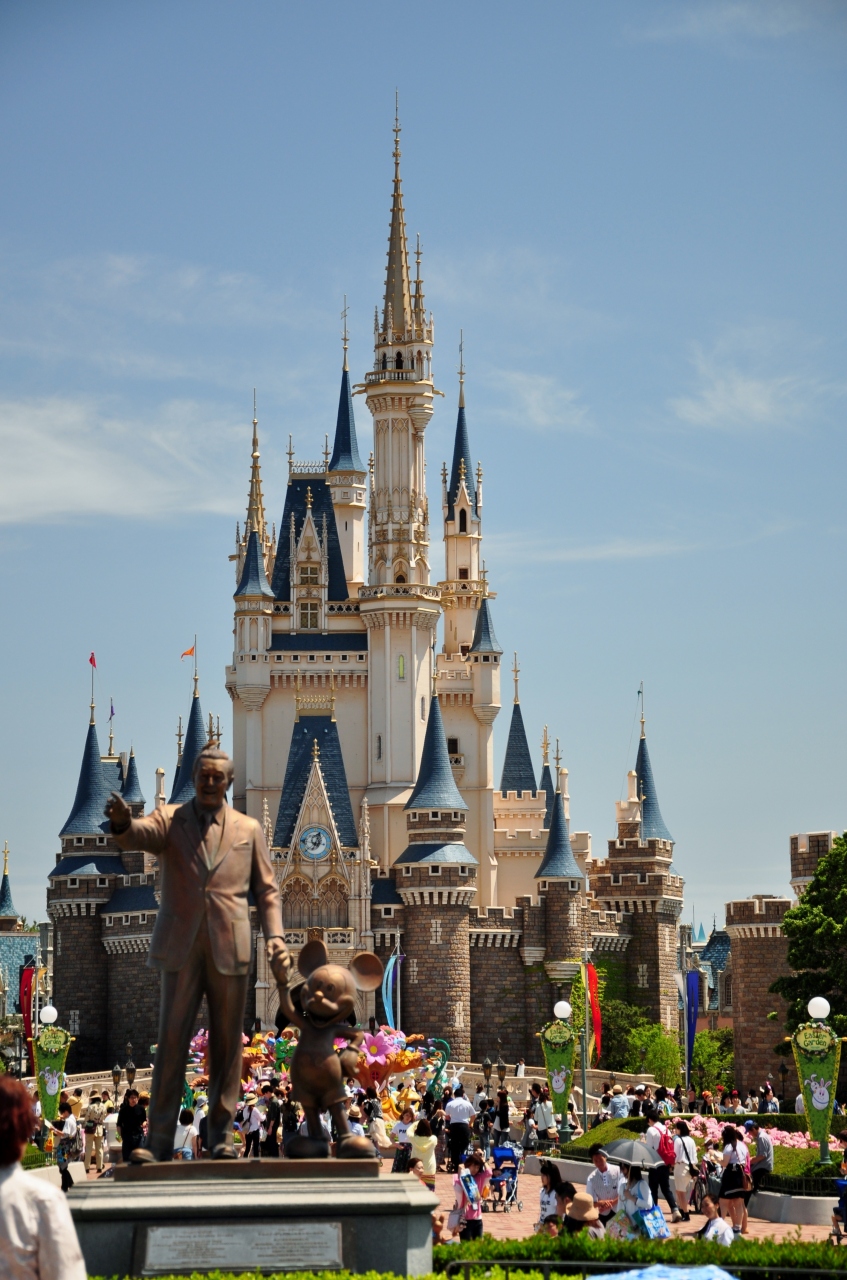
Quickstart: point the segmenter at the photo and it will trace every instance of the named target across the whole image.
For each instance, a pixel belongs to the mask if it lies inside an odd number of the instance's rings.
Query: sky
[[[459,329],[463,329],[470,447],[484,467],[483,543],[504,665],[519,651],[522,708],[537,762],[545,722],[569,769],[572,830],[589,830],[602,854],[637,746],[637,688],[644,681],[647,731],[658,795],[686,887],[685,918],[722,923],[724,902],[756,892],[788,893],[788,836],[847,826],[845,699],[845,138],[847,11],[837,0],[661,0],[380,5],[82,0],[6,0],[0,8],[0,571],[4,624],[1,629],[0,838],[8,838],[15,905],[31,919],[45,917],[45,884],[74,795],[88,719],[90,651],[97,652],[96,717],[104,751],[111,697],[118,750],[134,746],[148,802],[159,764],[173,775],[177,715],[189,712],[192,670],[179,656],[197,633],[202,707],[231,723],[223,670],[231,655],[234,532],[246,506],[253,391],[256,387],[267,513],[280,522],[289,432],[299,457],[318,457],[335,420],[341,364],[340,311],[347,294],[354,377],[371,366],[373,306],[381,299],[389,212],[395,88],[399,93],[408,232],[421,232],[426,300],[435,317],[434,381],[444,393],[426,433],[435,576],[440,576],[438,477],[455,429]],[[494,753],[498,779],[511,709],[506,677]],[[356,400],[360,448],[371,448],[370,421]]]

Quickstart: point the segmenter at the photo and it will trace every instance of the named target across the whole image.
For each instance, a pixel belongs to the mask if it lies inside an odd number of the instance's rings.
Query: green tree
[[[630,1055],[630,1035],[634,1029],[650,1025],[642,1007],[616,999],[609,999],[601,1002],[602,1024],[602,1054],[598,1064],[607,1071],[626,1071]]]
[[[839,1035],[847,1035],[847,833],[834,840],[832,849],[819,860],[813,878],[798,904],[784,914],[783,929],[788,941],[787,961],[795,972],[776,981],[769,989],[788,1001],[786,1025],[790,1031],[808,1019],[806,1005],[812,996],[825,996],[831,1005],[830,1023]]]
[[[629,1050],[626,1070],[633,1073],[645,1072],[653,1075],[657,1082],[672,1089],[679,1081],[681,1076],[681,1058],[678,1034],[666,1031],[660,1024],[652,1023],[633,1028],[629,1037]],[[641,1047],[645,1049],[642,1066]]]
[[[692,1076],[695,1087],[700,1087],[700,1069],[703,1069],[702,1086],[714,1093],[719,1084],[731,1085],[734,1078],[733,1034],[730,1028],[697,1032],[695,1036],[692,1057]]]

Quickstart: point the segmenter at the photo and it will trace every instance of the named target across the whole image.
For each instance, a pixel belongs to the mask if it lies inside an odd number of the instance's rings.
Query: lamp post
[[[486,1089],[486,1096],[488,1096],[490,1083],[492,1072],[492,1063],[490,1058],[486,1055],[481,1065]]]
[[[126,1046],[127,1060],[124,1069],[128,1086],[131,1088],[133,1085],[136,1073],[136,1067],[132,1059],[133,1045],[128,1041]]]
[[[823,997],[813,997],[807,1004],[808,1015],[815,1021],[824,1024],[830,1013],[830,1003]],[[820,1139],[820,1163],[828,1166],[830,1162],[830,1157],[828,1143],[828,1132]],[[831,1115],[832,1103],[829,1103],[829,1113]],[[832,1083],[837,1084],[837,1080]]]
[[[609,1083],[612,1089],[613,1089],[616,1082],[616,1073],[612,1071],[613,1072],[609,1072]]]
[[[497,1073],[501,1088],[501,1090],[504,1086],[507,1073],[507,1065],[502,1056],[501,1039],[498,1037],[497,1042],[498,1050]]]
[[[122,1076],[123,1070],[118,1062],[112,1067],[112,1076],[115,1094],[115,1099],[117,1103],[117,1095]]]
[[[579,1032],[581,1067],[582,1105],[583,1117],[583,1129],[587,1132],[587,1045],[584,1025]],[[554,1016],[564,1021],[569,1021],[572,1014],[572,1008],[569,1002],[565,1000],[561,1000],[554,1005]]]
[[[781,1080],[781,1092],[780,1097],[782,1103],[785,1104],[785,1092],[786,1080],[789,1073],[789,1069],[785,1061],[782,1061],[778,1069]],[[783,1105],[783,1110],[785,1109]]]

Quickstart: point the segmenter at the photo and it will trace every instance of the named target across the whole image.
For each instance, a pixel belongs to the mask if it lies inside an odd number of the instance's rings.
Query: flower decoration
[[[381,1065],[386,1063],[388,1055],[392,1052],[393,1044],[381,1029],[375,1036],[365,1032],[364,1040],[361,1050],[368,1064],[377,1063]]]

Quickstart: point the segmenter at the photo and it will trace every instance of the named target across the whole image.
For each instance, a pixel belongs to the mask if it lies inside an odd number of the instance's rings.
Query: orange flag
[[[181,654],[181,660],[187,656],[194,656],[195,650],[194,644],[191,648]]]

